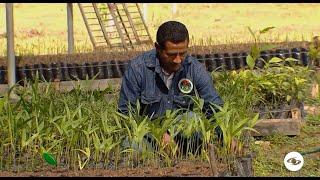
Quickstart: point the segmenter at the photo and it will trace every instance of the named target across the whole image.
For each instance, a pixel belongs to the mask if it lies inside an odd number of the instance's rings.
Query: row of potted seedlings
[[[17,67],[17,75],[16,77],[17,81],[25,79],[32,80],[35,76],[37,70],[41,80],[49,81],[53,81],[57,80],[61,81],[80,80],[91,79],[95,77],[95,79],[100,79],[121,78],[125,71],[128,65],[128,61],[123,61],[109,60],[111,61],[94,62],[92,63],[86,62],[82,64],[70,63],[63,62],[59,63],[43,64],[25,65],[21,67]],[[192,54],[197,60],[204,64],[209,72],[216,71],[235,70],[247,68],[246,58],[248,54],[246,51],[241,53],[208,54],[200,55],[202,54]],[[260,56],[263,60],[267,61],[273,57],[286,58],[291,57],[299,60],[298,64],[306,66],[308,63],[308,50],[304,48],[294,48],[290,49],[278,49],[274,51],[262,51]],[[0,84],[7,84],[6,66],[0,66]],[[264,62],[260,58],[256,62],[256,67],[261,69],[264,65]]]

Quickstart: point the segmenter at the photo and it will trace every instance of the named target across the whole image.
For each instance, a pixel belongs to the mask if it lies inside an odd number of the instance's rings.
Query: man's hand
[[[171,139],[173,138],[171,137],[167,132],[163,134],[161,143],[162,145],[162,147],[165,153],[166,152],[169,156],[169,154],[174,156],[178,156],[180,154],[180,150],[179,149],[173,150],[175,149],[177,145],[175,141]]]
[[[169,144],[171,139],[170,135],[166,132],[166,133],[163,134],[162,139],[162,143],[164,147],[168,145]]]
[[[237,138],[233,138],[231,144],[231,153],[233,154],[238,153],[236,152],[240,149],[239,148],[238,146],[239,142]]]

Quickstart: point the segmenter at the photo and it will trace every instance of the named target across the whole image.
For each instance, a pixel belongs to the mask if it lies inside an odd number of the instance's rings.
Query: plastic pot
[[[242,52],[241,55],[240,60],[241,58],[240,65],[242,68],[247,68],[248,66],[246,60],[247,55],[248,57],[248,53],[246,52]]]
[[[310,65],[311,62],[310,62],[307,49],[303,48],[302,47],[300,52],[301,54],[301,59],[304,66],[306,66]]]
[[[108,79],[110,75],[109,74],[107,67],[107,62],[103,61],[105,62],[101,62],[99,68],[102,73],[103,80],[104,79]]]
[[[205,54],[205,60],[206,58],[205,63],[205,64],[207,71],[211,72],[215,70],[217,66],[215,60],[214,62],[214,58],[213,55],[209,54]]]
[[[81,64],[76,64],[76,68],[78,75],[79,79],[84,80],[86,80],[87,78],[88,75],[88,78],[90,78],[89,75],[89,74],[87,70],[87,64],[89,63],[83,63]]]
[[[113,65],[111,61],[107,61],[106,66],[107,78],[109,79],[114,77],[114,72],[112,68],[114,67],[112,66],[116,66],[115,65],[114,63]]]
[[[109,66],[110,64],[113,74],[112,78],[121,78],[121,71],[117,61],[113,60],[111,60]]]
[[[205,66],[205,59],[203,55],[199,54],[198,55],[197,53],[196,58],[199,62]]]
[[[225,62],[223,58],[220,54],[214,54],[215,61],[217,65],[217,71],[221,71],[225,70],[225,66],[226,66]]]
[[[128,66],[129,61],[127,60],[120,60],[122,61],[118,61],[119,69],[120,67],[121,76],[121,78],[124,74]]]
[[[45,64],[41,64],[41,66],[43,69],[43,73],[44,79],[48,82],[49,82],[53,81],[54,77],[53,79],[52,68],[51,70],[50,65]]]
[[[276,57],[283,59],[287,58],[286,57],[282,49],[278,49],[274,52],[276,53]]]
[[[303,65],[302,61],[300,55],[301,57],[301,54],[299,48],[292,48],[290,51],[291,57],[296,59],[299,61],[295,64],[299,65]]]
[[[57,72],[60,72],[61,76],[61,80],[64,81],[70,81],[71,79],[70,75],[69,77],[69,71],[68,73],[69,69],[68,64],[67,64],[63,62],[61,62],[60,65],[60,71]]]
[[[241,65],[241,58],[239,57],[239,53],[232,53],[231,55],[231,59],[234,63],[235,67],[236,70],[237,68],[237,70],[242,68]]]
[[[223,57],[224,55],[224,60],[226,64],[226,69],[229,70],[235,70],[236,69],[235,64],[231,57],[230,57],[229,53],[224,53]]]
[[[68,64],[70,63],[66,64],[65,68],[66,69],[62,71],[65,73],[62,73],[62,77],[63,79],[67,79],[69,78],[71,80],[78,80],[78,76],[75,66],[77,65],[75,64]]]
[[[59,65],[55,63],[51,63],[49,67],[51,68],[52,73],[52,77],[54,81],[57,80],[62,80],[60,69],[62,69],[58,67]]]
[[[6,80],[6,71],[4,66],[1,66],[0,69],[0,84],[6,84],[7,83]]]
[[[16,77],[17,83],[18,81],[20,85],[22,85],[24,84],[23,81],[24,80],[26,79],[26,74],[25,69],[22,65],[22,67],[17,67],[17,70],[16,75],[17,73]]]
[[[103,79],[102,74],[103,73],[99,71],[99,62],[93,62],[92,64],[91,62],[92,68],[92,74],[93,72],[92,76],[96,78],[94,79]]]
[[[269,59],[268,53],[266,51],[262,51],[260,52],[260,56],[256,61],[255,67],[256,66],[258,68],[263,68],[265,64],[264,60],[265,61],[268,61]]]

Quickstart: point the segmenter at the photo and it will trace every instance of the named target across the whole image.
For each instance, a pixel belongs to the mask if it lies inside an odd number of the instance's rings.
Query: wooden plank
[[[128,49],[126,41],[124,39],[123,33],[122,33],[120,29],[121,29],[119,24],[118,24],[116,15],[115,14],[115,10],[116,6],[115,3],[107,3],[110,13],[114,21],[116,28],[121,39],[122,44],[124,49],[127,51],[128,51]]]
[[[82,90],[86,91],[86,90],[90,91],[91,90],[104,90],[110,86],[114,87],[115,88],[120,88],[121,84],[121,78],[114,78],[110,79],[102,79],[94,80],[70,81],[62,81],[50,82],[48,83],[52,84],[55,89],[61,92],[68,92],[80,86]],[[2,95],[8,92],[9,90],[9,88],[7,84],[1,84],[0,87],[0,95]],[[46,83],[39,83],[39,87],[42,88],[46,86]]]
[[[131,27],[137,42],[139,43],[137,44],[140,44],[140,40],[138,35],[134,26],[134,24],[131,18],[130,12],[128,10],[126,3],[122,3],[123,6],[126,14],[128,18],[129,24],[130,22],[130,27]]]
[[[302,124],[301,119],[295,119],[289,118],[291,119],[264,119],[258,120],[257,124],[254,127],[254,129],[258,131],[260,133],[253,132],[252,130],[251,135],[254,136],[267,136],[275,134],[290,135],[299,135],[300,133],[301,126]]]
[[[105,26],[100,15],[100,13],[96,4],[97,3],[92,3],[94,10],[96,14],[96,16],[100,25],[100,27],[103,33],[103,36],[109,46],[112,47],[110,40],[109,41],[107,33],[105,27]]]
[[[9,91],[9,87],[8,84],[0,84],[0,96],[2,96]]]
[[[56,82],[55,89],[61,92],[66,92],[76,88],[80,86],[81,88],[81,89],[90,91],[91,90],[104,90],[111,85],[112,87],[119,88],[121,84],[121,78],[114,78],[112,79],[103,79],[97,80],[79,81],[66,81]]]
[[[86,27],[91,41],[93,45],[94,50],[96,47],[96,43],[91,31],[89,24],[89,23],[85,14],[85,12],[81,3],[78,3],[79,8],[84,21]],[[91,5],[90,7],[92,7]]]
[[[138,10],[139,15],[144,26],[149,38],[151,44],[153,44],[153,42],[150,35],[148,28],[146,25],[146,24],[142,16],[142,12],[141,11],[138,3],[135,3]],[[134,12],[130,12],[132,16],[133,13]]]
[[[320,106],[314,105],[304,105],[304,111],[308,114],[312,115],[316,115],[320,113]]]
[[[290,135],[299,135],[300,133],[301,126],[305,123],[304,119],[302,117],[300,109],[296,108],[292,108],[294,109],[291,109],[292,118],[282,119],[260,119],[254,127],[254,129],[258,131],[260,133],[253,132],[252,130],[251,135],[254,136],[267,136],[275,134]]]
[[[318,96],[319,92],[319,84],[318,84],[315,82],[313,82],[311,88],[311,97],[315,99],[319,97],[319,94]]]

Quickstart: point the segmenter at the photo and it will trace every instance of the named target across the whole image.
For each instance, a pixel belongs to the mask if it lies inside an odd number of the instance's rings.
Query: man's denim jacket
[[[159,59],[156,56],[156,51],[154,48],[153,50],[146,52],[130,61],[129,65],[122,78],[122,82],[119,101],[119,111],[125,114],[128,114],[128,102],[130,102],[132,107],[135,108],[137,100],[139,99],[142,110],[144,110],[144,114],[156,118],[164,114],[166,110],[171,109],[184,108],[188,108],[192,110],[193,104],[191,99],[180,91],[178,87],[178,83],[181,78],[187,78],[192,81],[194,88],[188,95],[195,95],[195,88],[200,97],[205,100],[204,109],[208,115],[212,114],[212,110],[211,112],[208,104],[213,103],[221,106],[223,102],[214,88],[212,78],[203,65],[193,57],[189,55],[187,55],[181,67],[174,75],[170,89],[168,89],[163,80],[163,74],[159,63]]]

